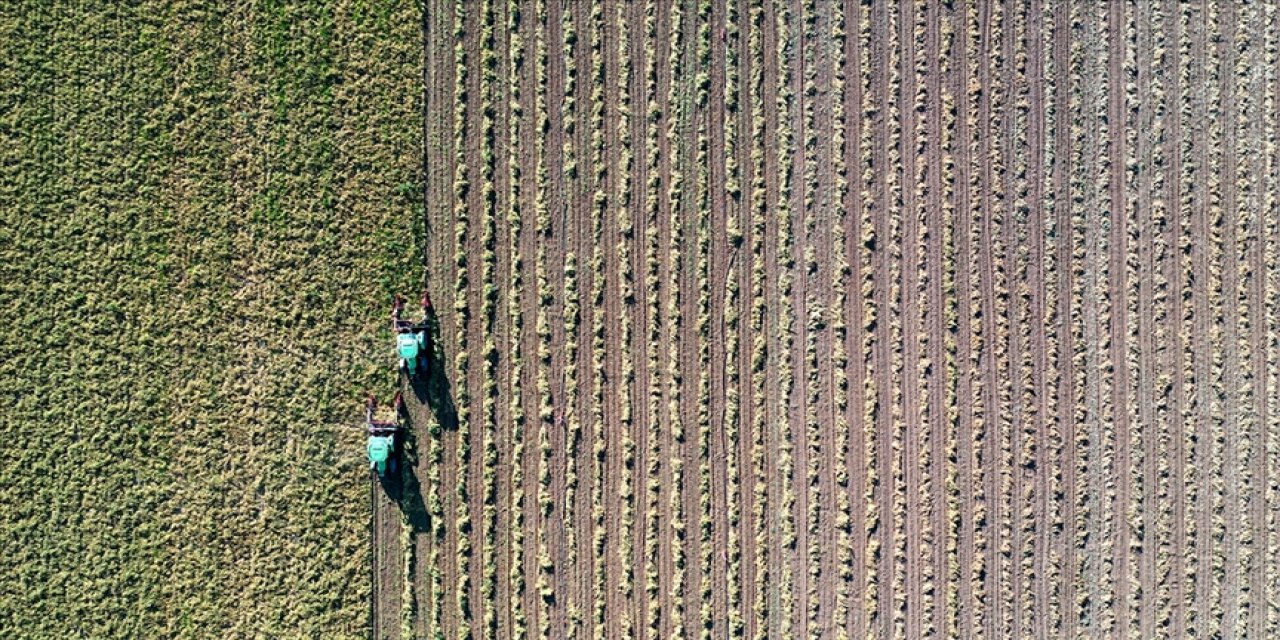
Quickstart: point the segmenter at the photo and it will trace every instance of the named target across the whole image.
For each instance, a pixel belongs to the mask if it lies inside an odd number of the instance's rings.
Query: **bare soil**
[[[443,363],[465,424],[420,438],[419,450],[442,447],[441,469],[416,466],[424,497],[440,496],[442,521],[417,536],[413,612],[401,611],[398,563],[375,565],[375,632],[412,617],[416,633],[479,637],[734,638],[1265,637],[1276,634],[1276,445],[1277,222],[1264,204],[1275,196],[1277,75],[1265,43],[1278,34],[1276,22],[1251,6],[998,4],[975,0],[896,3],[716,0],[709,3],[498,1],[453,7],[429,3],[427,46],[428,275],[441,313]],[[454,122],[457,28],[467,77],[460,120]],[[376,547],[395,557],[397,547],[375,518]],[[454,176],[468,180],[466,198],[458,202]]]

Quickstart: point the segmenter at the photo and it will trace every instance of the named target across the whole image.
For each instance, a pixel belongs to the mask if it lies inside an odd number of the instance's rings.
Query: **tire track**
[[[595,592],[594,513],[595,477],[594,455],[584,452],[593,450],[598,427],[595,404],[596,351],[594,344],[596,317],[603,302],[598,292],[603,276],[603,257],[600,253],[607,202],[596,195],[607,193],[610,178],[605,148],[605,94],[606,72],[604,53],[606,49],[603,0],[594,0],[579,11],[579,21],[590,34],[579,41],[579,57],[585,59],[585,79],[576,83],[576,103],[584,106],[586,126],[577,128],[581,161],[590,173],[581,177],[576,194],[579,220],[576,232],[569,242],[577,241],[573,263],[566,262],[566,269],[573,267],[573,277],[580,282],[578,294],[567,301],[565,323],[574,325],[573,337],[576,353],[571,376],[565,375],[566,391],[573,400],[574,413],[569,415],[566,452],[569,468],[566,478],[568,506],[572,511],[573,526],[568,540],[574,597],[569,607],[570,637],[591,637],[595,630],[594,613],[598,596]]]
[[[1182,62],[1184,52],[1190,49],[1185,37],[1186,27],[1183,13],[1175,3],[1165,7],[1176,22],[1173,26],[1167,69],[1171,78],[1168,103],[1178,110],[1168,123],[1169,139],[1175,141],[1176,147],[1166,152],[1169,162],[1164,179],[1164,199],[1176,212],[1177,223],[1166,226],[1166,246],[1174,250],[1175,257],[1165,262],[1165,274],[1171,291],[1170,302],[1167,355],[1164,359],[1164,369],[1171,378],[1169,389],[1170,438],[1173,442],[1171,495],[1174,501],[1172,529],[1173,536],[1170,575],[1178,591],[1172,594],[1171,637],[1185,637],[1187,633],[1188,607],[1186,587],[1188,572],[1188,493],[1186,489],[1187,470],[1186,463],[1186,370],[1185,363],[1186,341],[1182,330],[1186,314],[1186,302],[1183,234],[1189,218],[1183,204],[1186,197],[1182,188],[1185,173],[1182,150],[1183,113],[1186,102]]]
[[[898,393],[901,399],[902,443],[895,446],[894,456],[904,480],[903,484],[895,477],[895,492],[900,485],[905,491],[902,503],[894,507],[905,534],[901,547],[895,541],[895,553],[904,554],[902,575],[894,578],[903,581],[903,608],[900,614],[895,602],[895,616],[902,615],[906,638],[921,637],[921,620],[928,613],[923,610],[921,583],[921,518],[925,508],[920,499],[920,438],[923,431],[919,401],[921,311],[918,307],[920,272],[919,240],[920,232],[919,186],[916,157],[918,137],[916,57],[919,53],[915,30],[919,6],[904,9],[904,15],[898,16],[897,61],[898,90],[897,101],[898,127],[896,135],[897,170],[901,173],[898,184],[901,202],[902,234],[889,239],[900,255],[899,272],[902,283],[896,295],[901,343],[901,364],[894,367],[900,373]],[[895,538],[900,529],[894,526]]]
[[[1133,379],[1133,393],[1137,401],[1135,425],[1141,447],[1141,471],[1136,474],[1141,507],[1137,510],[1141,517],[1135,545],[1139,559],[1136,574],[1139,586],[1132,599],[1131,607],[1137,614],[1138,632],[1141,637],[1154,638],[1156,632],[1155,607],[1148,603],[1154,595],[1157,599],[1160,583],[1156,577],[1159,527],[1153,520],[1158,510],[1155,501],[1158,480],[1159,426],[1152,390],[1156,387],[1155,376],[1159,371],[1156,359],[1156,309],[1155,290],[1157,277],[1153,227],[1159,222],[1150,197],[1154,190],[1151,167],[1156,166],[1152,139],[1158,142],[1160,134],[1150,105],[1151,95],[1140,95],[1137,99],[1137,126],[1140,131],[1153,132],[1152,136],[1137,136],[1136,158],[1142,168],[1137,173],[1135,217],[1139,244],[1137,257],[1138,287],[1136,308],[1138,347],[1138,363]],[[1136,47],[1138,52],[1152,51],[1152,20],[1150,7],[1137,7]],[[1142,78],[1153,78],[1152,55],[1136,55],[1137,75]]]
[[[976,346],[973,280],[974,263],[973,234],[975,212],[979,209],[978,199],[971,191],[980,176],[974,170],[977,125],[974,70],[977,48],[971,39],[979,18],[976,3],[964,2],[958,49],[959,71],[954,77],[954,95],[964,97],[964,108],[957,120],[957,137],[963,149],[958,163],[957,202],[960,210],[959,239],[956,268],[958,298],[965,312],[959,325],[958,360],[964,371],[958,382],[959,413],[955,428],[959,433],[958,473],[960,485],[970,491],[963,501],[959,534],[960,581],[958,599],[959,636],[977,638],[981,624],[977,600],[980,596],[981,552],[977,535],[977,521],[986,517],[981,505],[981,493],[973,489],[981,486],[981,467],[977,467],[977,434],[974,429],[976,396],[974,368]]]
[[[1103,245],[1099,225],[1091,222],[1089,214],[1102,208],[1097,194],[1100,189],[1098,173],[1105,141],[1099,142],[1098,122],[1103,117],[1098,111],[1104,89],[1098,86],[1102,73],[1099,64],[1098,42],[1105,42],[1105,35],[1099,35],[1097,16],[1085,17],[1084,56],[1088,65],[1085,77],[1093,80],[1083,85],[1082,114],[1086,128],[1083,146],[1080,183],[1082,189],[1088,189],[1080,215],[1084,220],[1084,246],[1083,343],[1085,371],[1097,374],[1086,376],[1084,388],[1086,454],[1082,466],[1087,488],[1082,497],[1082,509],[1086,514],[1087,531],[1083,532],[1084,552],[1082,578],[1087,586],[1087,596],[1082,602],[1082,624],[1094,637],[1108,632],[1104,617],[1109,611],[1109,595],[1105,591],[1110,573],[1103,564],[1106,551],[1103,546],[1110,538],[1110,530],[1106,528],[1106,507],[1098,504],[1105,499],[1106,485],[1111,483],[1104,466],[1106,442],[1104,433],[1102,365],[1098,351],[1100,326],[1104,311],[1100,309],[1099,261],[1098,252]]]
[[[1206,249],[1208,240],[1207,205],[1191,185],[1204,182],[1205,177],[1198,163],[1191,160],[1188,190],[1191,202],[1191,272],[1187,284],[1191,291],[1190,320],[1192,324],[1190,357],[1192,370],[1189,382],[1193,435],[1192,463],[1187,484],[1188,500],[1195,510],[1195,522],[1191,543],[1194,547],[1188,633],[1207,634],[1208,626],[1201,622],[1208,614],[1204,610],[1210,588],[1210,545],[1204,540],[1210,536],[1210,516],[1208,499],[1202,496],[1205,483],[1201,469],[1208,466],[1211,454],[1209,447],[1211,435],[1208,426],[1211,415],[1209,393],[1209,364],[1205,361],[1209,354],[1208,292],[1209,270]],[[1206,98],[1203,93],[1205,61],[1204,17],[1201,13],[1198,20],[1188,19],[1191,41],[1189,66],[1191,150],[1190,158],[1207,157],[1204,131]]]
[[[373,513],[370,526],[373,540],[373,551],[372,566],[373,578],[372,604],[370,618],[372,637],[378,640],[400,638],[402,605],[401,598],[403,578],[399,512],[396,503],[385,494],[382,484],[370,473],[370,491]]]

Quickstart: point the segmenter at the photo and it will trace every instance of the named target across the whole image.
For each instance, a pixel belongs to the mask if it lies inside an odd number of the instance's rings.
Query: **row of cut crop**
[[[469,624],[463,620],[469,608],[470,572],[470,521],[466,475],[469,458],[467,426],[470,416],[471,399],[467,382],[470,355],[468,336],[471,315],[469,301],[470,281],[468,247],[467,239],[470,232],[470,181],[466,153],[469,129],[467,117],[469,100],[467,82],[470,71],[468,55],[464,44],[466,15],[464,7],[459,5],[455,7],[454,28],[455,50],[455,95],[454,120],[456,164],[454,181],[455,255],[455,280],[454,313],[457,319],[457,341],[454,359],[454,377],[456,381],[457,425],[453,466],[455,475],[455,506],[451,524],[456,534],[456,552],[450,560],[455,563],[455,584],[451,586],[455,594],[455,610],[460,637],[469,637]]]
[[[636,368],[633,353],[634,320],[629,309],[635,302],[635,289],[632,252],[634,229],[632,220],[634,144],[632,135],[633,99],[631,89],[635,62],[630,55],[631,33],[630,6],[618,2],[616,20],[618,43],[616,54],[620,62],[618,84],[620,92],[617,132],[620,143],[617,171],[617,199],[613,206],[617,233],[618,297],[626,304],[621,308],[618,341],[621,345],[621,379],[616,388],[617,423],[621,442],[621,465],[615,468],[618,478],[621,505],[616,545],[620,574],[617,578],[622,611],[612,612],[619,621],[618,628],[623,635],[630,637],[636,634],[632,603],[635,597],[636,569],[635,565],[636,471],[637,450],[633,408]]]
[[[578,507],[578,452],[580,448],[581,420],[579,413],[578,370],[579,341],[578,332],[581,324],[577,252],[569,247],[563,257],[561,321],[564,333],[562,353],[561,397],[556,400],[563,407],[560,417],[564,441],[564,487],[560,518],[563,528],[564,564],[556,570],[572,579],[576,572],[578,563],[577,550],[578,533],[575,524]],[[577,187],[581,150],[576,138],[579,106],[576,95],[578,88],[578,27],[573,16],[578,7],[565,7],[561,14],[561,57],[564,65],[563,94],[561,117],[563,133],[563,184],[562,197],[563,217],[566,222],[561,230],[567,247],[574,240],[577,227],[571,221],[581,219],[583,213],[577,202],[582,189]],[[566,633],[575,637],[581,629],[581,604],[576,597],[577,591],[571,587],[564,595],[567,614]]]
[[[755,531],[751,532],[754,550],[754,595],[752,606],[753,640],[769,639],[768,586],[773,578],[769,572],[768,560],[770,552],[768,488],[765,461],[770,443],[766,440],[766,370],[768,351],[764,325],[768,304],[765,291],[766,278],[765,239],[768,211],[765,168],[765,147],[764,78],[763,71],[764,47],[762,27],[765,12],[760,4],[750,6],[750,31],[746,58],[757,62],[752,64],[748,86],[748,101],[751,105],[751,170],[750,229],[752,266],[750,274],[751,298],[748,335],[752,336],[750,363],[751,375],[751,415],[752,450],[750,465],[753,477],[751,518]]]
[[[591,544],[592,560],[590,588],[586,591],[594,596],[590,612],[593,636],[603,638],[607,636],[606,619],[607,564],[606,559],[606,510],[603,487],[606,475],[605,461],[608,448],[604,408],[604,387],[606,351],[606,270],[604,225],[609,210],[608,189],[609,170],[605,140],[606,83],[604,3],[600,0],[592,0],[590,15],[592,34],[590,42],[591,72],[591,161],[593,169],[593,190],[590,234],[592,249],[588,265],[592,278],[591,319],[590,323],[592,383],[589,420],[595,437],[590,447],[591,493]]]
[[[479,32],[481,80],[480,96],[481,134],[481,260],[481,323],[483,342],[481,405],[482,425],[499,425],[498,398],[498,361],[501,356],[496,334],[498,294],[496,245],[497,228],[496,155],[495,90],[498,85],[498,57],[495,45],[496,18],[494,0],[484,0],[481,7],[482,21]],[[481,485],[478,489],[481,497],[481,581],[477,605],[481,608],[481,623],[486,636],[497,634],[498,571],[497,566],[498,494],[497,474],[498,464],[498,448],[493,428],[484,428],[481,438]]]
[[[776,262],[774,266],[777,290],[777,325],[769,332],[777,337],[776,371],[777,397],[773,415],[778,425],[777,470],[781,487],[781,502],[777,508],[787,516],[780,519],[780,547],[784,550],[795,549],[796,533],[793,517],[795,507],[793,457],[794,439],[790,417],[790,405],[794,387],[794,375],[791,357],[794,323],[793,283],[794,279],[792,181],[792,155],[795,151],[790,112],[795,95],[791,88],[792,61],[796,51],[789,4],[779,0],[774,3],[777,39],[775,55],[778,72],[775,91],[777,121],[774,165],[777,172],[777,194],[773,211],[776,225]],[[779,634],[785,640],[793,639],[794,581],[791,554],[781,552],[779,560],[779,585],[780,601]]]
[[[741,340],[739,298],[741,286],[738,271],[738,253],[743,239],[740,222],[742,211],[740,170],[738,165],[739,143],[737,132],[741,99],[739,60],[742,43],[737,2],[727,2],[726,6],[725,27],[725,83],[724,96],[725,116],[723,124],[725,155],[725,183],[723,188],[729,198],[726,214],[726,232],[730,253],[726,276],[726,289],[722,312],[725,346],[725,377],[723,426],[725,443],[727,525],[726,550],[727,620],[723,621],[730,638],[742,638],[744,634],[742,609],[741,562],[741,488],[740,470],[741,374],[739,368],[739,350]]]
[[[835,524],[836,565],[834,605],[830,616],[836,625],[835,636],[838,640],[849,640],[850,591],[855,578],[852,503],[848,458],[850,448],[848,350],[847,281],[851,271],[847,247],[848,208],[850,185],[846,159],[848,141],[845,121],[847,48],[849,14],[841,11],[836,19],[831,20],[829,36],[834,55],[831,62],[833,70],[830,92],[833,97],[831,143],[833,183],[830,202],[835,215],[831,225],[830,251],[832,258],[829,270],[830,276],[831,298],[828,313],[832,338],[831,367],[831,427],[834,431],[834,466],[832,473],[835,497],[835,513],[829,521]]]
[[[523,338],[524,317],[522,310],[524,261],[520,246],[524,231],[523,217],[525,197],[522,190],[521,133],[528,125],[522,125],[524,110],[521,91],[521,82],[525,67],[525,48],[522,30],[524,22],[518,0],[508,0],[506,25],[509,41],[508,75],[507,80],[510,120],[508,124],[508,168],[510,176],[507,219],[508,233],[509,273],[507,295],[509,372],[508,424],[510,501],[507,533],[510,564],[506,578],[511,619],[511,636],[517,640],[527,637],[528,624],[524,606],[526,575],[524,559],[525,518],[524,457],[526,417],[524,411],[523,379],[524,375]]]
[[[710,0],[702,0],[698,5],[696,20],[697,30],[697,65],[701,70],[695,88],[697,92],[693,134],[696,139],[694,165],[698,171],[695,186],[695,210],[698,221],[697,260],[698,314],[695,327],[698,337],[698,386],[697,405],[698,441],[698,514],[700,582],[698,588],[700,638],[709,639],[714,624],[712,583],[713,533],[711,459],[710,446],[712,435],[712,425],[710,409],[711,384],[710,287],[711,224],[713,219],[711,214],[710,193],[715,186],[711,184],[708,148],[708,124],[706,114],[710,84],[707,70],[711,69],[711,21],[712,4]]]

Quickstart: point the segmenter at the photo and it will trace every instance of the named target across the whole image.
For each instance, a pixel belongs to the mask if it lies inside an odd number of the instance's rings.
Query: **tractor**
[[[367,450],[371,469],[381,481],[386,479],[388,474],[396,472],[396,457],[398,453],[397,440],[402,429],[401,421],[407,422],[405,408],[401,395],[398,391],[393,400],[396,417],[393,421],[380,421],[376,419],[377,409],[377,402],[373,395],[368,396],[366,407],[366,428],[368,433]]]
[[[392,327],[396,340],[396,351],[399,362],[399,369],[412,378],[420,372],[425,373],[429,364],[431,349],[431,321],[434,315],[434,311],[429,295],[424,291],[422,300],[423,318],[421,322],[416,324],[402,317],[405,302],[403,296],[396,294],[393,304],[392,315]]]

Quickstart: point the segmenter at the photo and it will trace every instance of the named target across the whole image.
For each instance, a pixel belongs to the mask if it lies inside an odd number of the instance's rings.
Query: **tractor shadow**
[[[407,429],[404,434],[400,471],[395,482],[385,485],[388,496],[399,506],[407,522],[415,533],[430,531],[431,520],[422,495],[421,486],[416,470],[419,458],[417,437],[412,429]]]
[[[436,420],[436,424],[432,426],[430,436],[437,437],[441,430],[456,431],[458,427],[457,409],[452,392],[452,384],[445,370],[446,357],[441,344],[438,323],[432,323],[431,336],[432,351],[429,355],[426,375],[421,375],[410,379],[410,385],[416,398],[431,410]]]
[[[403,433],[401,470],[395,482],[386,486],[388,494],[398,505],[415,534],[431,531],[431,517],[424,500],[417,472],[423,450],[419,446],[420,437],[438,438],[443,430],[457,431],[458,419],[451,384],[443,365],[446,360],[442,348],[436,346],[428,359],[427,375],[409,378],[408,385],[417,401],[431,411],[435,420],[425,431],[419,430],[420,425],[409,423]],[[439,345],[439,324],[432,326],[433,345]]]

